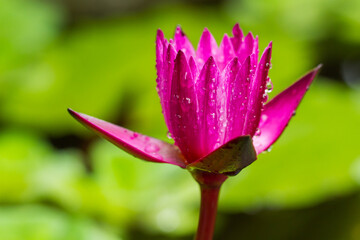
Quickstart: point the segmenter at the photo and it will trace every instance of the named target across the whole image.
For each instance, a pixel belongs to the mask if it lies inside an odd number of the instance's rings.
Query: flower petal
[[[228,141],[242,135],[243,130],[245,122],[245,118],[248,107],[248,103],[250,80],[252,78],[251,67],[251,61],[249,56],[242,65],[241,68],[234,81],[230,83],[230,88],[228,94],[230,98],[229,101],[229,105],[227,110],[228,130],[226,136],[225,141]]]
[[[229,118],[229,114],[231,114],[231,108],[235,108],[234,110],[239,109],[239,105],[234,105],[231,101],[234,96],[239,96],[235,89],[235,84],[238,73],[240,68],[240,64],[236,56],[231,62],[229,62],[221,74],[219,80],[219,84],[217,90],[217,112],[219,128],[219,137],[221,143],[225,142],[225,139],[232,124],[232,119]]]
[[[254,135],[259,124],[260,115],[263,105],[265,98],[265,91],[266,83],[268,79],[268,73],[270,66],[272,43],[270,43],[266,49],[265,49],[258,66],[257,65],[256,73],[251,83],[249,96],[248,99],[248,110],[245,117],[245,124],[242,135],[249,135],[253,136]]]
[[[121,127],[102,120],[68,109],[69,113],[77,120],[85,126],[99,135],[103,137],[125,151],[138,158],[152,162],[167,163],[179,166],[183,168],[185,167],[183,157],[179,149],[174,145],[131,131]]]
[[[256,152],[253,146],[251,136],[241,136],[228,142],[217,149],[210,153],[206,156],[188,165],[187,167],[190,171],[195,170],[199,170],[214,173],[218,173],[233,176],[237,174],[244,168],[249,165],[257,159]]]
[[[207,28],[205,28],[199,42],[198,47],[196,53],[197,62],[199,67],[202,67],[205,62],[206,61],[207,61],[210,56],[216,57],[218,49],[218,47],[216,41],[212,35]]]
[[[164,52],[165,56],[164,55],[163,74],[163,78],[159,80],[158,87],[157,85],[158,95],[159,95],[162,108],[165,121],[166,124],[170,133],[172,134],[171,123],[169,119],[169,113],[170,115],[169,109],[170,101],[171,87],[171,83],[174,65],[174,60],[176,56],[176,52],[172,44],[168,44],[168,46],[166,52]]]
[[[249,32],[242,43],[237,53],[240,63],[241,62],[245,61],[246,58],[252,54],[257,51],[258,45],[258,40],[257,36],[255,39],[251,32]]]
[[[233,58],[236,57],[235,52],[232,45],[231,41],[227,34],[225,34],[219,48],[219,53],[216,59],[216,61],[219,67],[220,71],[222,71]]]
[[[174,40],[175,44],[175,48],[177,52],[180,50],[184,53],[187,59],[189,59],[190,56],[195,56],[195,51],[191,43],[188,39],[184,32],[182,31],[181,27],[178,26],[175,31]]]
[[[198,119],[200,130],[200,139],[203,139],[202,144],[202,152],[204,155],[210,152],[214,149],[216,142],[220,143],[218,137],[217,109],[216,100],[216,90],[218,86],[219,71],[214,59],[215,58],[211,56],[206,62],[203,67],[196,82],[196,91],[198,106]]]
[[[163,73],[164,57],[164,51],[166,51],[166,49],[164,45],[164,40],[165,40],[163,32],[159,29],[157,32],[156,41],[156,63],[157,77],[158,75],[157,82],[159,86],[159,82],[161,82],[163,77]]]
[[[232,33],[233,31],[233,37],[231,37],[231,41],[233,46],[233,48],[235,51],[235,53],[238,53],[241,45],[242,45],[243,39],[244,36],[242,31],[238,23],[233,27]]]
[[[284,130],[307,90],[321,67],[320,65],[314,69],[292,85],[288,88],[279,94],[268,103],[265,105],[261,115],[261,120],[259,126],[260,131],[260,135],[253,138],[255,148],[258,154],[267,149],[277,140]]]
[[[199,133],[199,129],[197,117],[197,105],[194,82],[190,68],[187,62],[185,54],[180,50],[177,55],[175,62],[171,88],[170,113],[170,121],[172,125],[173,136],[175,143],[180,149],[187,160],[192,161],[197,159],[202,156],[200,147],[201,143]]]

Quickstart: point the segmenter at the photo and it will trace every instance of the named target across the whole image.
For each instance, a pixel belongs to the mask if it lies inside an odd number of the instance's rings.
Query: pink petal
[[[174,48],[171,44],[168,44],[167,51],[165,52],[163,70],[163,78],[159,80],[158,86],[157,88],[161,103],[164,117],[165,121],[166,124],[170,133],[172,134],[171,123],[169,119],[169,107],[170,103],[171,85],[172,73],[173,75],[174,61],[176,56],[176,52]]]
[[[261,120],[259,126],[260,131],[260,135],[253,138],[254,145],[258,154],[267,149],[276,141],[284,130],[294,113],[299,104],[309,87],[321,67],[319,66],[304,76],[299,80],[291,86],[282,92],[265,105],[264,109],[261,114]]]
[[[217,98],[218,108],[217,106],[218,115],[219,133],[220,143],[223,143],[225,141],[225,137],[228,135],[228,131],[231,127],[233,118],[229,117],[229,113],[231,112],[230,108],[236,108],[233,110],[238,110],[240,105],[234,105],[231,101],[233,97],[238,95],[237,89],[235,89],[235,84],[238,73],[240,68],[240,64],[236,56],[225,68],[221,74],[219,80],[219,85],[217,89]]]
[[[180,49],[175,60],[174,71],[172,80],[170,109],[170,121],[172,125],[173,136],[175,143],[181,150],[187,160],[192,161],[197,159],[202,156],[201,149],[201,142],[199,138],[199,128],[197,118],[197,105],[194,82],[190,68],[188,65],[185,54]]]
[[[202,146],[202,153],[206,154],[213,150],[217,142],[220,143],[218,137],[218,132],[216,96],[216,91],[218,84],[219,72],[215,62],[214,57],[210,57],[207,61],[201,71],[195,87],[196,91],[198,106],[198,113],[200,132],[200,139],[203,139]]]
[[[233,31],[233,37],[230,38],[234,49],[236,53],[238,53],[241,45],[243,41],[243,36],[244,36],[242,31],[238,23],[233,27],[232,33]]]
[[[221,43],[220,44],[219,52],[217,57],[215,61],[219,64],[218,65],[221,72],[229,62],[230,61],[235,57],[236,57],[235,52],[232,45],[231,41],[227,34],[225,34]]]
[[[196,53],[197,63],[201,66],[207,61],[210,56],[216,57],[215,56],[217,55],[218,47],[216,41],[212,35],[207,28],[205,28],[199,42],[198,47]]]
[[[241,45],[238,51],[237,55],[239,59],[240,62],[243,62],[249,56],[254,52],[255,52],[255,48],[257,48],[257,38],[254,38],[254,37],[250,31],[246,37],[245,37],[244,41]]]
[[[164,48],[164,36],[163,32],[159,29],[157,32],[156,41],[156,67],[158,79],[157,77],[157,81],[158,85],[159,83],[163,77],[163,73],[164,55],[164,51],[166,51],[166,48]]]
[[[265,90],[266,84],[268,77],[268,73],[270,66],[272,43],[271,42],[267,48],[264,51],[256,70],[256,74],[251,84],[248,102],[248,110],[245,117],[245,124],[242,135],[249,135],[253,136],[254,135],[259,124],[260,115],[263,105],[265,98]]]
[[[227,112],[228,126],[228,130],[225,141],[228,141],[242,135],[242,133],[245,122],[244,123],[246,113],[248,108],[248,103],[250,80],[252,78],[251,67],[251,62],[249,56],[242,65],[240,70],[235,79],[231,84],[229,95],[230,96],[229,103],[229,107]]]
[[[199,72],[198,68],[197,67],[196,63],[193,57],[190,57],[189,60],[189,66],[191,70],[193,79],[197,79]]]
[[[77,120],[85,126],[96,133],[130,154],[143,160],[154,162],[173,164],[184,168],[185,166],[182,154],[177,147],[173,145],[154,138],[149,137],[126,129],[99,119],[68,109],[69,113]]]
[[[233,176],[237,174],[244,168],[249,165],[256,160],[256,152],[252,144],[252,140],[250,136],[241,136],[234,139],[221,146],[217,149],[200,159],[188,165],[187,168],[191,171],[195,170],[199,170],[214,173],[229,175]]]
[[[190,56],[195,56],[195,51],[191,43],[186,36],[180,27],[178,26],[175,31],[174,39],[176,51],[178,52],[180,50],[184,53],[187,59],[189,59]]]

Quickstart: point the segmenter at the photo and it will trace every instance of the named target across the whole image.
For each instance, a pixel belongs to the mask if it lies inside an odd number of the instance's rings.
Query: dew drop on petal
[[[144,150],[148,153],[155,153],[159,151],[160,149],[160,147],[158,145],[154,144],[151,143],[151,144],[146,145]]]

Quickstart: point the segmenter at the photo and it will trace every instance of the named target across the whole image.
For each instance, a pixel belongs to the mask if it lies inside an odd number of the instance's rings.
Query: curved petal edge
[[[184,159],[179,149],[175,145],[134,132],[111,123],[68,109],[69,113],[77,120],[86,127],[109,141],[123,150],[136,157],[146,161],[164,163],[172,164],[184,168],[186,167]]]
[[[253,141],[257,154],[258,154],[268,149],[279,137],[287,126],[295,111],[315,77],[322,65],[320,65],[308,73],[299,80],[278,95],[265,105],[260,117],[259,130],[260,128],[260,135],[253,137]]]

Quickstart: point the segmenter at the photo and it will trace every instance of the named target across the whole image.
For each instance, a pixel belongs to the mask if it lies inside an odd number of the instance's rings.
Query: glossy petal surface
[[[110,123],[69,109],[69,113],[77,120],[85,126],[99,135],[103,137],[125,151],[134,156],[147,161],[172,164],[184,168],[185,164],[182,155],[177,147],[173,145],[154,138],[143,135]]]
[[[267,104],[265,106],[263,111],[261,115],[261,120],[259,126],[260,131],[260,135],[253,138],[254,145],[256,150],[258,154],[267,149],[275,142],[284,130],[293,115],[295,111],[310,85],[315,77],[321,66],[319,66],[304,76],[299,80],[278,95]]]

